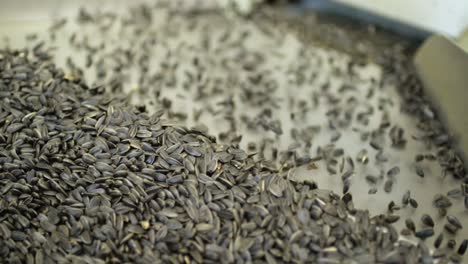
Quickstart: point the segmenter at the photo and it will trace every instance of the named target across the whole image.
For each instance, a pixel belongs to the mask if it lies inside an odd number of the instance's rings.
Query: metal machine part
[[[467,73],[468,65],[468,53],[459,46],[442,36],[433,36],[426,41],[419,49],[415,56],[414,61],[418,74],[426,89],[427,94],[431,97],[434,105],[439,108],[439,113],[456,140],[456,145],[461,152],[467,157],[468,149],[468,119],[466,116],[466,99],[468,95],[468,77]]]
[[[452,38],[456,38],[462,35],[467,28],[468,24],[468,2],[461,0],[436,0],[432,1],[420,0],[404,1],[406,0],[378,1],[356,0],[309,0],[304,2],[305,6],[311,7],[333,12],[352,17],[369,22],[379,24],[397,31],[404,34],[409,37],[423,38],[435,33],[442,34]]]

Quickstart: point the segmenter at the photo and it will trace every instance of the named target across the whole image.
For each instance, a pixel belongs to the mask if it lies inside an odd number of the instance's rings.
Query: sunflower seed
[[[407,190],[404,194],[402,198],[402,203],[404,206],[408,205],[409,201],[410,201],[411,195],[410,190]]]
[[[390,193],[392,191],[394,182],[392,181],[394,180],[389,179],[385,181],[384,186],[384,190],[385,192]]]
[[[394,166],[396,167],[393,167],[387,171],[387,176],[389,177],[393,177],[399,174],[400,172],[400,168],[398,166]]]
[[[439,248],[441,245],[443,241],[444,237],[443,233],[440,233],[437,237],[434,242],[434,246],[435,248]]]
[[[416,228],[414,221],[410,218],[408,218],[405,220],[405,224],[408,229],[414,232],[415,232]]]
[[[367,164],[369,160],[368,156],[367,155],[367,150],[365,149],[361,150],[357,155],[356,160],[361,163],[363,164]]]
[[[435,224],[431,216],[427,214],[423,214],[421,218],[422,223],[428,226],[433,227],[434,227]]]
[[[458,227],[449,223],[448,223],[444,225],[444,229],[450,233],[452,234],[456,234],[459,229]]]
[[[418,203],[415,199],[411,198],[409,200],[409,204],[414,208],[418,208]]]
[[[446,217],[448,222],[454,226],[460,229],[464,228],[463,227],[460,221],[455,216],[451,215],[447,215]]]
[[[366,175],[365,180],[366,178],[366,181],[370,184],[376,184],[378,180],[377,177],[376,177],[372,175]]]
[[[460,245],[457,251],[458,254],[460,255],[464,255],[468,247],[468,239],[464,239]]]
[[[445,196],[441,194],[437,194],[434,198],[433,203],[436,208],[447,208],[451,206],[452,204],[452,202]]]
[[[416,167],[416,173],[419,177],[424,178],[425,174],[423,169],[420,167]]]
[[[452,249],[454,249],[456,246],[456,241],[453,239],[449,239],[451,240],[448,240],[447,244],[447,248]]]
[[[457,188],[458,189],[453,189],[447,192],[447,196],[451,198],[461,198],[462,196],[463,195],[461,190]]]
[[[424,228],[420,230],[415,232],[415,236],[419,238],[424,240],[425,239],[434,235],[434,231],[433,228]]]

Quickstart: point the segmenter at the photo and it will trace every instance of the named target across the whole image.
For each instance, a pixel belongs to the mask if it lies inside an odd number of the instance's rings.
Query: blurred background
[[[366,0],[296,0],[292,1],[296,7],[303,9],[311,9],[336,14],[343,15],[378,24],[404,34],[408,37],[417,38],[424,38],[430,34],[439,33],[454,39],[464,48],[468,50],[468,34],[467,30],[468,20],[468,1],[464,0],[384,0],[377,1]],[[9,36],[13,39],[22,32],[35,30],[43,27],[54,18],[73,14],[77,7],[84,5],[90,8],[104,8],[121,9],[128,5],[129,1],[117,0],[44,0],[40,1],[28,0],[1,0],[0,5],[0,20],[2,24],[0,31],[0,36]],[[194,6],[201,8],[210,8],[228,2],[236,2],[243,6],[251,6],[246,2],[254,2],[260,0],[192,0]],[[145,0],[136,0],[131,3],[152,2]],[[282,0],[268,0],[272,2],[279,2]]]

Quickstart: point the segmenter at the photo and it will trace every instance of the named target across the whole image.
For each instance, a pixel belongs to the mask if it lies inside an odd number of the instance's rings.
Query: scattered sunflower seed
[[[452,249],[454,249],[456,246],[456,241],[453,239],[449,239],[451,240],[448,240],[447,244],[447,248]]]
[[[395,166],[393,167],[387,171],[387,176],[389,177],[393,177],[399,174],[400,172],[400,168],[397,166]]]
[[[436,249],[440,247],[443,241],[444,237],[443,233],[440,233],[437,237],[434,242],[434,246]]]
[[[404,206],[408,205],[409,202],[411,197],[411,193],[410,190],[407,190],[404,194],[402,198],[402,203]]]
[[[384,191],[388,193],[390,193],[392,191],[394,182],[393,181],[392,179],[387,179],[384,184]]]
[[[423,214],[421,218],[422,223],[428,226],[433,227],[434,227],[435,224],[434,221],[431,216],[427,214]]]
[[[460,255],[464,255],[468,247],[468,239],[464,239],[460,245],[457,251],[458,254]]]
[[[405,220],[405,224],[408,229],[414,232],[415,232],[416,228],[414,221],[410,218],[408,218]]]
[[[456,227],[460,229],[464,228],[463,227],[461,223],[458,219],[458,218],[452,215],[447,215],[446,217],[448,222]]]
[[[424,240],[425,239],[434,235],[434,231],[433,228],[424,228],[415,232],[415,236],[419,238]]]
[[[415,199],[411,198],[409,200],[409,205],[410,203],[411,207],[416,208],[418,208],[418,203]]]
[[[450,233],[452,234],[456,234],[458,232],[459,228],[456,226],[452,224],[448,223],[447,223],[444,225],[444,229]]]

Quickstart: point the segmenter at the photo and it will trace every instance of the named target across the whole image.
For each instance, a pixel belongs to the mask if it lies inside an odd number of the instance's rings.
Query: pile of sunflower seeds
[[[318,188],[313,181],[299,182],[289,180],[287,171],[276,168],[267,162],[257,162],[240,148],[216,143],[214,138],[198,130],[173,125],[160,118],[161,112],[150,115],[128,104],[124,99],[112,97],[100,87],[91,87],[79,79],[71,79],[53,64],[46,53],[22,51],[0,51],[0,170],[0,257],[9,263],[67,263],[120,263],[124,262],[153,263],[158,260],[170,263],[199,263],[264,261],[269,262],[362,263],[432,262],[432,257],[424,242],[417,245],[398,240],[398,233],[391,224],[395,217],[391,215],[369,216],[368,212],[355,209],[350,193],[341,196]]]
[[[399,215],[418,218],[433,208],[440,217],[453,213],[461,215],[458,205],[468,204],[468,192],[464,191],[465,183],[454,180],[466,178],[463,163],[452,147],[448,135],[422,92],[422,87],[411,70],[409,48],[403,43],[374,45],[378,66],[365,59],[357,59],[346,54],[321,48],[308,39],[299,41],[304,34],[293,34],[290,25],[297,26],[308,19],[301,16],[292,23],[281,23],[285,18],[277,18],[262,8],[253,12],[249,20],[226,16],[219,12],[160,5],[156,7],[145,5],[120,12],[99,10],[94,12],[81,9],[77,20],[60,20],[51,26],[49,42],[56,43],[57,63],[65,67],[70,76],[78,76],[96,86],[102,86],[112,93],[128,93],[131,103],[152,113],[162,110],[171,121],[216,135],[219,142],[241,147],[251,152],[258,152],[258,157],[274,161],[282,168],[296,168],[293,174],[306,179],[311,174],[331,177],[315,177],[322,187],[341,193],[352,192],[359,206],[368,206],[368,193],[379,197],[370,210],[373,214],[384,213],[378,210],[393,203],[392,210]],[[371,51],[372,47],[357,39],[345,39],[350,34],[318,24],[303,26],[312,34],[316,27],[322,39],[339,43],[357,43],[355,50]],[[453,202],[432,208],[432,201],[419,204],[420,199],[428,200],[428,191],[436,201],[436,195],[447,195]],[[433,188],[412,188],[409,203],[397,203],[410,186],[417,186],[431,183]],[[40,49],[43,44],[38,40],[31,43],[31,48]],[[436,231],[443,230],[443,225],[435,225]],[[362,192],[363,186],[368,186],[368,191]],[[439,181],[444,181],[443,187],[439,188]]]
[[[448,222],[442,227],[449,238],[446,246],[441,246],[445,236],[442,231],[435,239],[433,251],[423,241],[433,236],[442,225],[423,212],[420,229],[409,217],[400,235],[420,238],[416,243],[400,240],[396,226],[403,208],[418,208],[415,192],[405,191],[401,202],[390,201],[386,214],[371,217],[368,212],[355,209],[352,193],[356,176],[371,171],[365,176],[371,196],[381,190],[391,193],[404,173],[392,158],[392,150],[407,152],[406,145],[421,141],[431,153],[415,155],[414,173],[423,179],[434,166],[427,166],[428,161],[436,163],[447,173],[459,178],[464,177],[463,165],[450,146],[448,137],[421,93],[421,87],[405,66],[405,57],[392,52],[383,78],[362,76],[362,68],[373,68],[345,56],[303,45],[257,14],[249,21],[195,10],[183,11],[159,5],[157,10],[150,6],[138,6],[125,13],[80,11],[75,30],[71,21],[60,20],[50,28],[50,39],[42,42],[31,35],[32,50],[2,52],[2,121],[2,128],[0,193],[4,193],[0,210],[7,212],[0,230],[5,246],[0,255],[13,262],[23,260],[65,261],[150,262],[190,262],[248,261],[342,263],[406,262],[457,261],[465,253],[468,241],[463,239],[458,248],[453,237],[464,225],[448,212],[454,200],[468,194],[466,185],[434,197],[433,205]],[[381,97],[381,91],[391,89],[389,83],[397,84],[403,99],[402,110],[418,119],[419,139],[405,131],[389,110],[396,104],[391,98]],[[334,176],[342,182],[336,193],[318,188],[313,179],[294,177],[295,171],[304,170]],[[369,145],[354,152],[342,141],[351,132]],[[325,104],[325,126],[311,124],[308,120],[318,121],[316,112]],[[285,85],[295,93],[310,88],[310,98],[298,98],[285,92]],[[382,119],[376,128],[370,127],[375,113],[382,113]],[[329,137],[329,145],[316,145],[317,138]],[[58,46],[53,56],[46,51],[54,41]],[[274,71],[288,77],[284,82],[276,80]],[[217,125],[207,128],[202,125],[207,119]],[[55,62],[67,69],[64,73],[54,68]],[[360,98],[356,86],[367,91]],[[70,45],[72,53],[64,49],[65,44]],[[376,106],[369,102],[377,97]],[[217,27],[228,23],[230,28]]]

